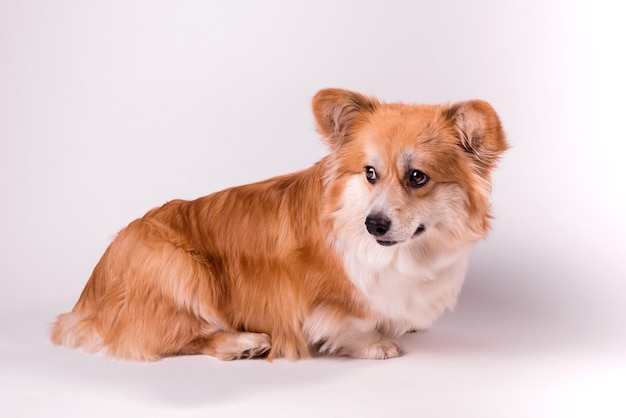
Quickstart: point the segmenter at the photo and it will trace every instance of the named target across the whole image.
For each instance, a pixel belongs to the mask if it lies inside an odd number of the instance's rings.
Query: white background
[[[626,189],[624,109],[625,82],[623,13],[616,2],[536,1],[210,1],[0,1],[0,417],[53,416],[230,416],[487,417],[626,416]],[[401,337],[406,356],[386,362],[325,358],[294,363],[254,361],[223,363],[208,357],[173,358],[150,364],[117,362],[51,346],[46,333],[56,314],[70,310],[111,237],[131,220],[172,198],[195,198],[223,188],[306,168],[326,153],[315,132],[309,101],[318,89],[331,86],[353,89],[390,101],[433,103],[480,98],[490,101],[500,115],[512,146],[494,177],[494,231],[475,251],[457,310],[441,318],[429,332]]]

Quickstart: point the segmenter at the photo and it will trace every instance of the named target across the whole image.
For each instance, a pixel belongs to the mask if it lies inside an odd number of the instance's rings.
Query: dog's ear
[[[474,158],[477,163],[477,167],[482,171],[489,171],[495,164],[500,156],[508,147],[500,120],[494,109],[486,102],[478,99],[454,104],[444,111],[444,116],[453,122],[459,146],[460,146]]]
[[[312,101],[312,106],[318,130],[323,137],[324,141],[331,149],[336,149],[344,143],[349,140],[355,126],[366,114],[374,112],[379,104],[378,100],[351,91],[339,89],[325,89],[318,92],[314,97]]]

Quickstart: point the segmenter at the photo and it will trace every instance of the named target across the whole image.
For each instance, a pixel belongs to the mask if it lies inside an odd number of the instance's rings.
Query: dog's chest
[[[465,274],[467,263],[467,251],[450,254],[428,263],[419,263],[407,252],[398,251],[393,257],[368,257],[363,254],[349,253],[344,255],[344,264],[349,276],[368,304],[371,312],[375,317],[379,328],[385,333],[398,335],[411,330],[426,329],[447,309],[454,308]]]

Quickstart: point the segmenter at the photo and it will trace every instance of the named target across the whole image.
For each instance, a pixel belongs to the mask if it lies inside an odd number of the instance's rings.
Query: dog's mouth
[[[377,243],[382,246],[392,246],[396,244],[401,241],[383,240],[376,240]],[[422,234],[425,230],[425,226],[422,224],[420,224],[412,236],[412,238]]]
[[[413,237],[415,237],[421,234],[425,231],[425,226],[422,224],[420,224],[416,230],[413,235]]]

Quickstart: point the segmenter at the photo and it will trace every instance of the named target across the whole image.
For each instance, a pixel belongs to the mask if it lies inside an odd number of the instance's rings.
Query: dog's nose
[[[366,228],[369,233],[374,236],[381,236],[385,234],[389,230],[391,223],[391,221],[385,217],[381,216],[368,216],[365,221]]]

